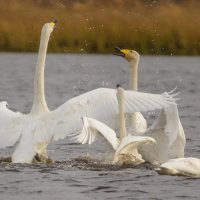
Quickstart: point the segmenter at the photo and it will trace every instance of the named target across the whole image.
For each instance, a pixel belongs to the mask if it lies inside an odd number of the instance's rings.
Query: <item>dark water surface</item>
[[[92,158],[105,159],[109,157],[109,149],[103,140],[99,140],[91,146],[74,144],[66,138],[65,140],[53,143],[49,147],[49,153],[54,160],[59,161],[52,165],[24,165],[0,164],[0,200],[43,199],[41,200],[66,199],[72,200],[103,199],[175,199],[200,199],[200,180],[182,177],[160,176],[153,170],[142,167],[136,169],[132,166],[119,168],[112,166],[92,164],[83,159],[74,159],[80,156],[90,155]],[[176,85],[181,93],[180,95],[179,108],[181,120],[185,130],[187,141],[185,152],[186,156],[192,156],[199,157],[200,147],[200,105],[199,101],[200,93],[200,57],[181,57],[141,56],[139,72],[139,87],[140,91],[155,93],[173,89]],[[127,62],[120,58],[114,56],[96,55],[71,55],[49,54],[47,57],[47,62],[45,76],[45,84],[47,101],[49,106],[52,110],[63,103],[68,99],[72,97],[98,87],[114,87],[118,83],[122,84],[124,88],[128,88],[129,71]],[[26,113],[30,111],[33,95],[33,81],[36,59],[36,54],[0,54],[0,100],[6,100],[11,108]],[[0,157],[12,154],[12,148],[8,148],[0,151]]]

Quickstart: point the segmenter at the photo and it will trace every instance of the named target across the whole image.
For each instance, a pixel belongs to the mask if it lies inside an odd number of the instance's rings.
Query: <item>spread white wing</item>
[[[183,128],[180,121],[179,116],[178,110],[176,105],[172,105],[172,106],[166,108],[161,111],[159,117],[147,131],[144,135],[153,137],[156,141],[156,144],[151,146],[139,147],[139,150],[142,155],[144,159],[150,162],[158,161],[161,163],[165,162],[171,158],[183,157],[184,155],[184,149],[186,141],[185,140],[185,136]]]
[[[104,124],[97,120],[91,118],[83,117],[83,128],[80,134],[77,135],[74,139],[78,142],[83,144],[87,143],[90,144],[94,142],[97,134],[99,134],[103,136],[113,148],[115,151],[119,145],[119,140],[116,135],[115,131],[110,128]]]
[[[164,132],[168,137],[168,146],[172,145],[173,143],[176,139],[178,135],[178,131],[179,127],[178,125],[180,120],[179,119],[179,115],[178,110],[176,105],[172,106],[170,106],[162,110],[158,118],[149,129],[149,131],[152,131],[160,129],[161,130],[162,128]]]
[[[3,148],[14,145],[19,139],[21,134],[21,127],[23,123],[23,114],[22,114],[18,112],[14,112],[11,110],[7,108],[7,102],[3,101],[5,102],[0,102],[0,148]]]
[[[34,134],[31,133],[33,132],[28,132],[23,134],[22,134],[17,142],[15,149],[12,155],[12,162],[17,163],[32,163],[32,161],[36,153],[36,145],[34,143]]]
[[[90,117],[94,118],[104,123],[113,129],[117,129],[118,104],[116,96],[116,89],[99,88],[86,93],[79,96],[71,99],[54,111],[51,112],[52,123],[48,126],[55,132],[54,138],[55,140],[62,139],[68,135],[78,132],[82,129],[82,116]],[[165,108],[175,104],[174,101],[173,96],[166,93],[160,94],[155,94],[143,93],[131,91],[124,91],[125,101],[125,112],[128,113],[148,111]]]

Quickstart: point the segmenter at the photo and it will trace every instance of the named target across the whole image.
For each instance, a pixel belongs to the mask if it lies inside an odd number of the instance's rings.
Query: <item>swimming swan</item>
[[[163,175],[168,175],[185,176],[200,177],[200,159],[192,157],[187,157],[189,158],[182,158],[172,159],[165,163],[164,163],[159,167],[155,169],[158,173],[158,174]]]
[[[137,149],[139,145],[144,144],[150,144],[155,143],[154,139],[150,137],[137,136],[133,136],[129,134],[127,135],[126,131],[126,127],[124,113],[124,92],[122,88],[118,85],[117,91],[117,95],[119,110],[119,137],[118,139],[117,135],[114,130],[109,127],[103,123],[95,119],[90,118],[86,117],[83,117],[83,128],[80,134],[77,135],[74,139],[78,142],[83,144],[87,143],[90,144],[94,142],[96,138],[96,135],[99,134],[103,136],[112,147],[115,152],[114,154],[113,163],[119,163],[121,164],[127,161],[130,162],[130,161],[136,164],[140,164],[140,163],[144,162],[141,155],[139,154]]]
[[[114,89],[99,88],[86,93],[71,99],[53,111],[49,111],[46,103],[44,91],[44,72],[46,52],[50,35],[55,25],[55,21],[44,25],[42,29],[41,36],[38,59],[36,69],[34,83],[34,96],[33,105],[30,114],[24,114],[10,110],[7,105],[7,102],[0,102],[0,148],[16,145],[12,157],[12,162],[17,163],[31,163],[36,154],[42,157],[44,154],[44,159],[46,159],[46,148],[50,141],[55,140],[62,139],[81,130],[82,126],[82,116],[93,117],[107,124],[113,128],[117,128],[117,122],[118,106],[116,96],[116,90]],[[130,113],[140,111],[147,111],[169,106],[175,103],[172,95],[167,94],[169,93],[158,94],[138,93],[140,92],[125,91],[125,112]]]
[[[131,128],[135,131],[131,131],[132,134],[137,135],[142,135],[149,136],[153,137],[156,141],[155,145],[144,146],[139,146],[139,151],[142,155],[144,159],[150,162],[157,163],[162,163],[172,158],[184,157],[184,150],[186,142],[184,131],[181,123],[179,117],[177,106],[175,106],[166,108],[162,110],[158,118],[152,126],[147,130],[147,123],[142,114],[138,112],[131,114]],[[124,57],[130,64],[130,89],[137,91],[138,77],[138,65],[140,56],[139,53],[133,50],[125,49],[121,49],[118,47],[114,47],[118,51],[117,55]],[[172,120],[170,119],[174,119],[174,123]],[[167,134],[170,132],[172,134]]]
[[[115,47],[115,48],[117,52],[115,55],[124,57],[129,63],[130,69],[129,88],[129,89],[134,91],[138,91],[138,68],[140,56],[138,52],[134,50],[124,49],[120,49],[119,47]],[[128,119],[127,123],[129,128],[132,135],[142,135],[147,129],[147,123],[145,119],[141,113],[139,112],[134,112],[136,113],[132,113]]]

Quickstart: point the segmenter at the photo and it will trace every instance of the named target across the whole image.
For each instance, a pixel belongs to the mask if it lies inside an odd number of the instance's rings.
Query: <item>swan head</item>
[[[138,52],[134,50],[124,49],[120,49],[119,47],[115,47],[115,49],[117,52],[115,55],[124,57],[128,62],[138,62],[140,57],[139,53]]]
[[[49,37],[51,33],[54,29],[57,22],[55,19],[54,21],[44,24],[42,30],[42,35],[46,36],[44,37]]]

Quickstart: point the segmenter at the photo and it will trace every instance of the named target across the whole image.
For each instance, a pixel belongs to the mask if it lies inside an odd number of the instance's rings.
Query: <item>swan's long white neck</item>
[[[130,61],[130,79],[129,83],[130,81],[129,86],[130,90],[137,91],[138,89],[138,70],[139,58],[136,60],[134,60]],[[133,113],[132,115],[131,113],[131,121],[132,127],[135,131],[136,130],[137,122],[137,113]]]
[[[119,107],[119,138],[121,143],[122,139],[126,136],[126,127],[124,113],[124,92],[123,88],[119,87],[117,89],[117,96]]]
[[[48,112],[49,110],[45,99],[44,86],[44,76],[45,64],[47,48],[50,35],[50,32],[48,35],[47,31],[42,30],[41,37],[39,51],[35,74],[34,81],[34,96],[33,105],[31,110],[31,114],[34,114],[40,112]]]
[[[130,73],[129,88],[132,90],[137,91],[138,89],[138,67],[139,59],[135,60],[137,61],[133,60],[135,61],[130,61]]]

